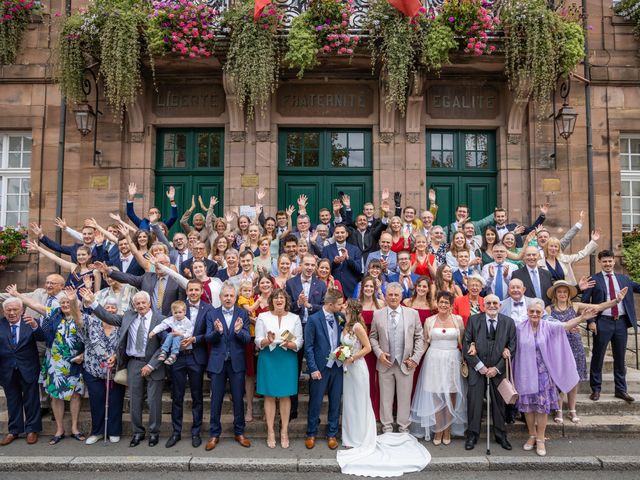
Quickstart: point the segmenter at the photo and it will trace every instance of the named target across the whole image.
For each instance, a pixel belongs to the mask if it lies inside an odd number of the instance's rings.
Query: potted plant
[[[38,10],[38,4],[33,0],[4,0],[0,2],[0,65],[10,64],[14,62],[25,31],[29,22],[30,16]]]
[[[22,227],[17,228],[10,226],[0,227],[0,271],[4,271],[9,262],[19,255],[27,253],[28,231]]]

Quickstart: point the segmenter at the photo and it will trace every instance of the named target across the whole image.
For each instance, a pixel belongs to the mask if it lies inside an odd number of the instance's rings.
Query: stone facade
[[[64,196],[63,215],[70,225],[79,225],[86,216],[107,224],[109,211],[124,211],[127,183],[136,182],[143,198],[136,201],[136,210],[145,211],[155,200],[156,131],[163,127],[224,127],[224,202],[226,208],[254,203],[254,188],[241,187],[242,175],[258,175],[258,184],[266,189],[265,209],[273,213],[278,203],[278,129],[284,127],[370,127],[373,140],[373,193],[376,200],[383,188],[402,191],[404,202],[425,207],[427,200],[426,128],[460,128],[495,130],[497,145],[497,204],[508,208],[511,220],[525,223],[534,219],[539,204],[550,201],[553,206],[546,225],[559,235],[578,219],[580,210],[588,210],[584,85],[574,79],[569,101],[579,111],[575,131],[568,142],[558,137],[555,159],[553,154],[553,127],[550,121],[537,125],[535,106],[514,99],[506,86],[502,58],[458,58],[437,77],[421,73],[413,81],[405,116],[385,108],[385,80],[372,73],[366,51],[352,60],[334,59],[297,80],[291,72],[286,72],[267,112],[248,121],[235,104],[233,88],[223,74],[218,59],[177,60],[168,58],[158,60],[156,67],[157,92],[150,77],[146,78],[144,92],[128,111],[122,128],[106,108],[99,120],[98,165],[92,163],[92,138],[82,138],[76,128],[71,107],[67,110],[64,167]],[[594,173],[595,224],[603,229],[602,247],[611,245],[619,254],[621,245],[621,214],[618,140],[621,132],[640,132],[640,59],[630,23],[613,15],[609,0],[588,0],[589,31]],[[52,234],[56,206],[61,97],[49,64],[54,41],[48,15],[41,21],[30,24],[16,64],[0,68],[0,131],[31,131],[33,139],[29,220],[44,224],[45,231]],[[372,93],[365,106],[326,108],[322,112],[295,114],[295,108],[282,104],[284,92],[314,88],[326,94],[365,86]],[[471,87],[495,96],[495,105],[475,107],[452,118],[444,118],[432,96],[443,89]],[[173,105],[168,99],[172,93],[202,97]],[[587,226],[573,243],[573,252],[588,241]],[[42,260],[36,271],[40,279],[53,268],[50,262]],[[50,12],[63,11],[64,1],[52,0]],[[213,102],[208,110],[188,102]],[[589,270],[582,262],[579,273]]]

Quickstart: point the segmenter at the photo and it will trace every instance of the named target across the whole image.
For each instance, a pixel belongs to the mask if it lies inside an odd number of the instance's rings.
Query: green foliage
[[[578,23],[567,21],[560,21],[560,34],[562,38],[560,45],[561,49],[559,60],[559,72],[561,76],[565,77],[569,75],[573,70],[584,58],[585,51],[584,50],[585,34],[582,25]]]
[[[614,13],[624,17],[635,22],[634,33],[636,38],[640,40],[640,0],[622,0],[614,6]]]
[[[457,46],[453,31],[445,24],[441,22],[435,22],[430,25],[427,31],[422,37],[421,54],[420,61],[428,70],[440,71],[443,65],[450,63],[449,56],[449,51],[455,49]]]
[[[389,4],[387,0],[377,0],[370,5],[365,26],[369,32],[369,47],[371,51],[371,58],[373,69],[381,61],[387,82],[385,101],[387,109],[391,110],[395,104],[403,116],[406,110],[407,93],[411,80],[417,69],[417,61],[419,57],[419,50],[415,47],[422,44],[421,33],[415,22],[405,16]]]
[[[10,64],[14,62],[25,31],[31,15],[37,8],[35,1],[31,0],[2,0],[0,3],[0,65]]]
[[[317,55],[319,48],[319,41],[313,30],[309,28],[307,20],[304,13],[295,18],[292,23],[288,38],[288,47],[287,52],[284,58],[285,63],[291,67],[299,70],[297,74],[298,78],[302,78],[305,70],[311,69],[318,65],[319,61]]]
[[[27,247],[28,233],[26,229],[22,227],[16,228],[9,226],[5,227],[0,227],[0,265],[4,265],[16,256],[27,252]]]
[[[631,232],[623,234],[623,252],[624,266],[627,271],[633,280],[640,283],[640,231],[637,229]]]
[[[227,61],[224,67],[225,71],[231,78],[235,86],[236,100],[241,107],[246,110],[248,118],[252,118],[256,109],[262,112],[267,108],[270,95],[276,90],[280,57],[279,45],[276,36],[279,27],[280,13],[273,5],[269,5],[265,8],[262,16],[255,23],[253,18],[254,4],[253,0],[243,0],[236,3],[224,13],[223,25],[231,30]]]

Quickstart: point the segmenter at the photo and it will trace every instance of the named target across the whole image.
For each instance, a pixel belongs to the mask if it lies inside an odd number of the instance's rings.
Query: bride
[[[425,341],[429,346],[424,358],[424,364],[420,374],[411,407],[410,420],[412,421],[411,432],[415,435],[429,440],[433,431],[433,445],[450,445],[451,435],[462,436],[465,432],[467,420],[466,397],[466,387],[461,374],[461,365],[462,357],[458,347],[461,343],[464,327],[461,317],[450,312],[454,298],[451,293],[443,291],[437,294],[437,301],[438,314],[430,317],[425,321],[424,329]]]
[[[353,355],[344,362],[342,433],[343,446],[349,449],[337,452],[337,460],[344,474],[385,477],[400,476],[405,473],[420,471],[429,463],[431,457],[427,450],[412,435],[405,433],[388,433],[378,436],[376,422],[369,394],[369,372],[364,357],[371,351],[371,347],[362,315],[362,305],[357,300],[349,300],[347,304],[347,319],[342,334],[341,343],[350,347]]]

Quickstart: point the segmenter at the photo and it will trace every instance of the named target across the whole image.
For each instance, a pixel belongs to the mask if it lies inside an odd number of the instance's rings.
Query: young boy
[[[149,333],[149,338],[165,330],[170,329],[171,331],[166,337],[161,347],[161,352],[157,359],[168,365],[172,365],[176,361],[180,348],[180,344],[183,339],[192,336],[194,326],[190,319],[186,317],[186,304],[182,301],[176,301],[171,304],[172,316],[166,318]]]

